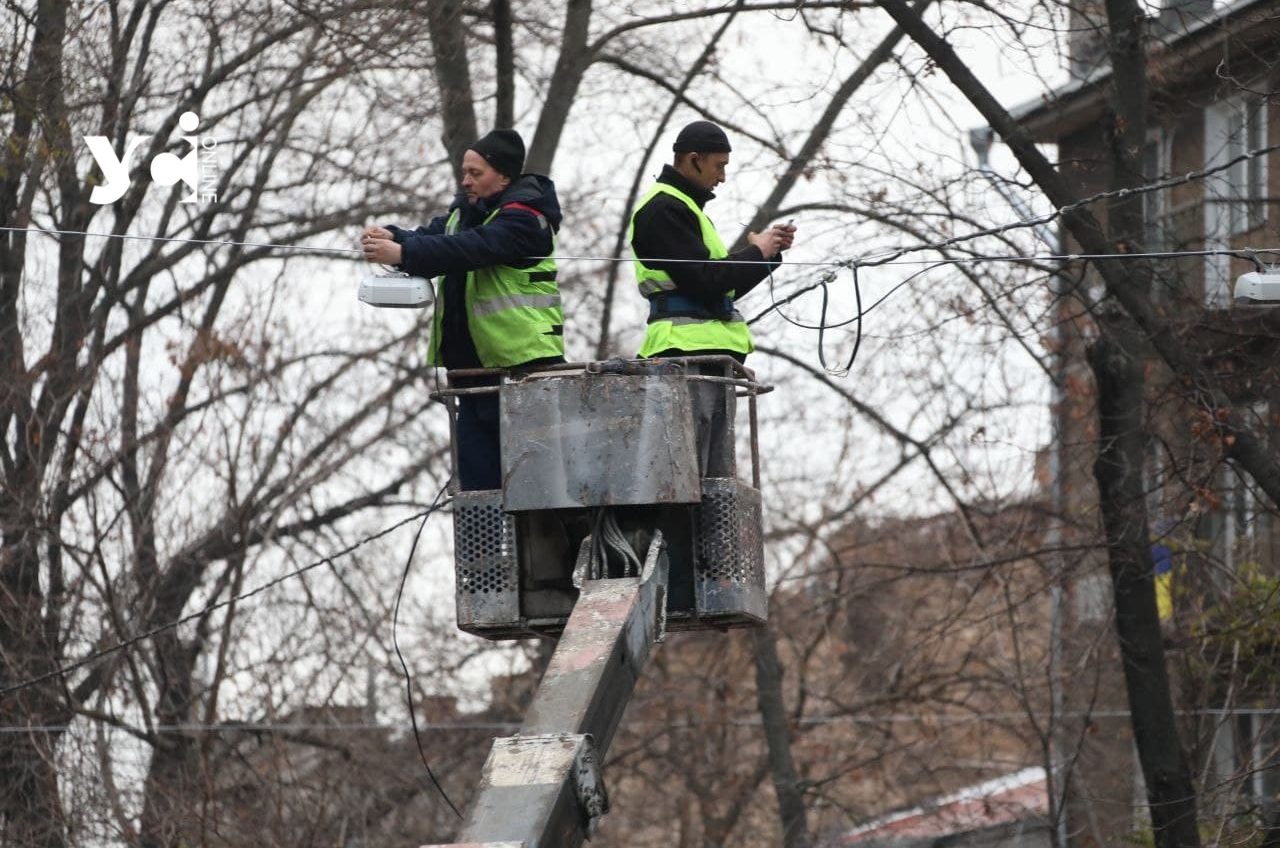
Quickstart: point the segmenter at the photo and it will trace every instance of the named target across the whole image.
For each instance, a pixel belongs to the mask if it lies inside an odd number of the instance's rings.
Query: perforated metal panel
[[[767,596],[765,582],[761,525],[761,496],[756,489],[735,479],[703,478],[702,497],[698,518],[699,535],[695,585],[697,617],[716,619],[717,624],[727,626],[763,623],[767,615]]]
[[[502,490],[458,493],[453,500],[457,619],[459,628],[486,635],[483,628],[518,625],[520,616],[519,599],[519,571],[515,519],[502,511]]]

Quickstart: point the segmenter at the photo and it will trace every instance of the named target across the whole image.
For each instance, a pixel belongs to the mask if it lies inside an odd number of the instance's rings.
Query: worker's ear
[[[694,169],[698,174],[702,174],[702,170],[699,163],[699,157],[697,153],[691,153],[690,156],[690,161]]]

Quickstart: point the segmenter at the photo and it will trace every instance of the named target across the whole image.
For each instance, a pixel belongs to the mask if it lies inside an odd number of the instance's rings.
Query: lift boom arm
[[[423,848],[575,848],[594,832],[609,803],[599,768],[654,644],[662,639],[665,628],[667,565],[660,532],[654,538],[639,577],[583,581],[580,594],[518,734],[495,740],[482,772],[480,783],[455,844]]]

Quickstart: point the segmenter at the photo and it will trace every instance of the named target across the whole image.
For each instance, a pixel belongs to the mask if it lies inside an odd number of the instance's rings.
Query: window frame
[[[1144,249],[1149,252],[1160,252],[1170,249],[1171,241],[1167,232],[1171,205],[1169,201],[1169,189],[1146,191],[1143,198]],[[1141,164],[1144,180],[1149,184],[1164,178],[1171,172],[1173,132],[1160,127],[1153,127],[1148,130],[1146,140],[1141,152]],[[1149,150],[1154,154],[1149,158]]]
[[[1236,238],[1265,226],[1268,220],[1267,192],[1269,176],[1269,155],[1257,156],[1224,168],[1231,159],[1247,150],[1265,148],[1268,142],[1270,109],[1267,98],[1245,93],[1211,103],[1204,112],[1204,167],[1209,170],[1220,169],[1206,177],[1204,184],[1204,242],[1206,250],[1230,250]],[[1204,305],[1209,308],[1226,308],[1232,296],[1229,255],[1205,255]]]
[[[1234,163],[1227,169],[1227,232],[1229,236],[1244,235],[1266,225],[1267,219],[1267,156],[1260,155]],[[1262,150],[1267,144],[1267,100],[1257,95],[1242,95],[1226,101],[1226,160],[1230,161],[1251,150]]]

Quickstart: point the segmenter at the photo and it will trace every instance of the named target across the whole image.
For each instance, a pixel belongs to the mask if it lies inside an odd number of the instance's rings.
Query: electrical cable
[[[1229,170],[1237,164],[1260,155],[1280,150],[1280,143],[1247,151],[1209,168],[1189,172],[1184,175],[1155,181],[1142,186],[1102,191],[1057,208],[1043,215],[1023,219],[1004,225],[950,238],[934,244],[907,247],[883,254],[895,259],[910,253],[928,250],[936,250],[985,236],[1002,234],[1016,229],[1034,227],[1050,223],[1063,215],[1103,200],[1117,199],[1171,188]],[[865,264],[890,264],[873,257],[864,257],[861,261]]]
[[[216,724],[188,723],[153,725],[151,729],[158,734],[221,733],[268,733],[309,732],[320,733],[391,732],[405,730],[405,726],[370,722],[294,723],[247,722]],[[975,711],[956,714],[937,712],[915,714],[873,713],[817,714],[794,719],[797,724],[813,726],[843,723],[873,724],[930,723],[971,723],[989,721],[1014,721],[1028,718],[1027,713],[1018,711],[986,712]],[[724,718],[699,722],[627,721],[630,728],[651,727],[690,728],[712,726],[759,726],[764,719],[756,717]],[[514,731],[520,728],[519,722],[463,721],[430,724],[425,730],[436,732]],[[1280,717],[1280,707],[1239,707],[1176,710],[1178,716],[1263,716]],[[1033,715],[1034,720],[1068,719],[1131,718],[1129,710],[1079,710]],[[70,723],[41,725],[0,725],[0,734],[65,733],[74,729]]]
[[[592,523],[591,542],[589,553],[590,560],[588,567],[588,579],[600,579],[607,576],[607,558],[604,550],[603,533],[603,522],[605,507],[600,507],[595,510]]]
[[[613,552],[621,561],[623,577],[631,577],[638,576],[642,567],[642,562],[618,525],[613,511],[606,507],[599,507],[595,511],[592,521],[591,541],[587,579],[601,579],[609,576],[609,551]]]
[[[642,565],[640,559],[629,542],[622,533],[612,509],[605,511],[602,529],[605,543],[623,559],[625,577],[634,577],[639,575]]]
[[[851,318],[834,324],[827,321],[830,296],[828,285],[835,280],[835,271],[827,272],[815,283],[799,288],[781,301],[777,300],[772,260],[716,260],[724,263],[749,265],[764,264],[768,267],[770,306],[747,321],[749,327],[775,310],[789,324],[818,332],[817,351],[820,365],[828,375],[846,377],[854,367],[862,343],[865,316],[901,288],[923,273],[945,264],[961,264],[973,262],[1060,262],[1179,258],[1227,255],[1250,260],[1260,272],[1265,268],[1258,254],[1274,254],[1280,259],[1280,248],[1217,248],[1183,251],[1158,251],[1105,254],[983,255],[925,260],[903,260],[906,254],[928,250],[939,250],[986,235],[994,235],[1017,228],[1043,225],[1069,211],[1100,200],[1163,189],[1209,175],[1255,155],[1280,148],[1276,145],[1245,153],[1217,167],[1154,183],[1138,188],[1101,192],[1043,215],[937,242],[851,259],[820,262],[789,262],[795,266],[847,268],[851,271],[857,310]],[[919,264],[925,266],[898,283],[866,309],[862,308],[859,267]],[[854,346],[849,358],[842,367],[833,368],[827,363],[825,337],[828,330],[836,329],[856,323]],[[807,324],[783,313],[781,307],[819,287],[823,290],[819,322],[815,325]],[[197,243],[252,246],[299,250],[314,250],[306,247],[257,242],[238,242],[124,235],[61,230],[33,230],[37,232],[172,241],[192,241]],[[617,256],[555,256],[558,261],[574,260],[612,262],[634,262]],[[602,568],[606,568],[604,547],[598,527],[593,539],[593,562],[598,559]],[[357,248],[313,248],[332,253],[363,253]],[[701,262],[705,260],[667,259],[668,262]],[[29,228],[0,227],[0,230],[25,231]]]
[[[829,283],[833,281],[835,275],[826,276],[818,282],[822,290],[822,302],[819,322],[816,326],[818,334],[817,344],[818,356],[821,367],[830,375],[843,377],[848,375],[856,361],[863,337],[863,320],[867,310],[863,310],[858,269],[858,265],[851,265],[850,269],[853,281],[856,305],[855,315],[848,320],[832,324],[827,321],[829,301]],[[833,369],[827,364],[825,348],[825,334],[828,329],[835,329],[851,323],[857,323],[853,349],[847,362],[842,368]]]
[[[858,327],[854,348],[845,370],[852,368],[861,344],[864,316],[916,276],[940,265],[965,262],[1123,260],[1225,255],[1247,258],[1260,267],[1259,253],[1280,255],[1280,248],[1215,249],[1107,254],[1078,254],[959,257],[927,261],[927,267],[905,279],[865,310],[861,308],[861,294],[857,271],[860,266],[871,267],[896,264],[923,264],[918,260],[902,262],[902,257],[912,253],[946,248],[981,237],[1049,223],[1064,214],[1100,201],[1166,189],[1219,173],[1256,156],[1280,150],[1280,143],[1244,152],[1213,167],[1135,187],[1099,192],[1041,215],[931,243],[900,248],[851,260],[789,263],[796,266],[845,267],[852,269],[858,313],[846,323],[828,324],[825,319],[829,296],[825,277],[779,301],[773,295],[773,280],[770,272],[771,306],[747,322],[750,326],[767,314],[794,300],[816,287],[823,287],[823,319],[818,325],[820,358],[825,369],[824,332],[855,321]],[[159,625],[110,647],[96,651],[72,663],[33,678],[0,689],[0,697],[62,675],[222,607],[265,590],[285,580],[332,560],[326,557],[242,595],[215,604],[172,622]],[[221,246],[242,246],[315,253],[363,254],[360,248],[321,247],[261,242],[187,238],[11,226],[0,226],[0,231],[201,244]],[[405,520],[334,555],[339,557],[420,517],[425,519],[432,510]],[[581,256],[558,256],[559,260],[630,262],[634,260],[617,257]],[[770,264],[767,260],[722,260],[734,264]],[[784,314],[784,319],[798,326],[804,326]],[[696,260],[665,259],[669,262],[700,261]]]
[[[0,688],[0,698],[64,675],[172,629],[199,618],[211,612],[257,595],[286,581],[347,555],[369,543],[384,537],[406,525],[428,516],[439,507],[433,507],[409,516],[377,532],[365,537],[337,552],[291,571],[234,597],[212,603],[201,609],[172,621],[157,625],[131,637],[99,650],[94,651],[77,660],[31,678]]]
[[[797,327],[818,332],[818,354],[820,363],[827,373],[834,376],[847,376],[856,361],[863,337],[863,318],[901,288],[928,271],[947,263],[938,261],[913,273],[898,283],[868,307],[863,308],[857,264],[848,265],[853,279],[856,307],[856,313],[848,319],[832,323],[827,321],[828,303],[827,285],[835,280],[835,272],[827,272],[813,285],[804,287],[780,301],[776,297],[772,279],[770,274],[770,293],[771,305],[745,322],[750,326],[774,311],[788,323]],[[826,364],[824,335],[827,330],[842,328],[851,324],[856,324],[854,347],[849,359],[843,368],[833,369]],[[819,320],[816,324],[806,323],[785,314],[780,307],[819,287],[823,289],[823,298]]]
[[[997,235],[1017,229],[1039,226],[1050,223],[1065,214],[1100,201],[1144,194],[1182,185],[1226,171],[1241,162],[1280,150],[1280,142],[1243,152],[1214,166],[1159,180],[1137,187],[1117,189],[1099,192],[1043,214],[955,237],[939,242],[889,250],[882,254],[895,260],[910,253],[940,249],[989,235]],[[0,226],[0,231],[27,232],[173,242],[209,244],[223,246],[244,246],[327,253],[364,254],[361,248],[312,247],[271,243],[122,234],[67,230],[42,229],[27,227]],[[576,256],[556,256],[560,260],[582,260],[628,262],[635,260],[617,257]],[[898,264],[869,254],[854,261],[865,265]],[[767,264],[769,260],[716,260],[744,264]],[[840,265],[842,262],[792,262],[793,265]],[[700,262],[704,260],[661,259],[665,262]],[[1108,257],[1150,255],[1155,254],[1107,254]],[[1194,255],[1202,252],[1184,252],[1177,255]],[[1280,250],[1262,250],[1280,254]]]
[[[854,347],[845,369],[846,374],[851,370],[856,360],[863,339],[863,318],[865,313],[862,307],[862,299],[858,274],[858,266],[854,265],[851,269],[853,279],[855,295],[855,303],[857,311],[857,326]]]
[[[1045,254],[1000,254],[934,259],[901,260],[902,256],[918,252],[942,250],[958,243],[1044,222],[1037,218],[1018,221],[995,228],[973,232],[941,241],[883,251],[878,254],[866,254],[850,259],[816,261],[788,260],[788,266],[805,267],[876,267],[888,265],[962,264],[972,262],[1064,262],[1090,260],[1120,260],[1223,256],[1245,258],[1259,265],[1258,254],[1274,254],[1280,260],[1280,247],[1213,248],[1194,250],[1095,254],[1075,253]],[[222,246],[252,246],[288,251],[351,254],[362,254],[361,249],[280,244],[267,242],[196,239],[26,227],[0,226],[0,232],[23,232],[47,235],[64,235],[206,244]],[[654,258],[650,260],[610,256],[556,254],[550,257],[530,257],[536,260],[549,258],[558,261],[584,261],[626,263],[650,261],[669,263],[706,263],[704,259]],[[713,261],[730,265],[777,265],[775,260],[752,260],[723,258]],[[1081,204],[1092,202],[1092,198],[1062,209],[1072,209]]]
[[[405,677],[407,705],[417,749],[428,776],[432,784],[458,818],[462,818],[461,812],[448,795],[433,771],[425,753],[416,718],[413,695],[413,679],[398,643],[398,617],[405,585],[421,535],[432,513],[442,505],[441,499],[447,491],[452,477],[441,488],[433,500],[432,504],[423,516],[412,543],[401,577],[395,598],[392,627],[393,646]]]
[[[22,690],[67,673],[116,652],[124,650],[142,641],[228,605],[253,596],[288,580],[352,552],[370,542],[383,537],[417,519],[422,519],[414,538],[398,588],[394,607],[392,633],[394,648],[405,676],[409,714],[418,752],[432,784],[455,814],[461,819],[462,814],[441,785],[427,759],[417,723],[413,701],[412,678],[398,643],[397,626],[402,594],[419,540],[429,518],[449,500],[441,500],[447,491],[450,480],[443,485],[428,508],[363,539],[336,553],[299,568],[235,597],[209,605],[198,611],[173,621],[152,628],[142,633],[39,676],[0,689],[0,697]]]
[[[173,237],[87,231],[6,226],[0,226],[0,231],[19,232],[30,232],[49,235],[67,235],[134,240],[233,246],[256,247],[304,252],[335,253],[362,253],[362,249],[279,244],[279,243]]]
[[[817,346],[819,362],[822,368],[829,374],[835,373],[826,362],[825,349],[825,333],[827,329],[827,318],[830,294],[829,289],[829,280],[825,275],[818,283],[821,289],[822,296],[819,322],[817,328],[818,335]]]
[[[1248,260],[1261,270],[1265,267],[1259,258],[1259,254],[1274,254],[1280,260],[1280,248],[1245,248],[1172,251],[1113,254],[985,255],[966,257],[947,257],[938,259],[879,262],[863,262],[855,259],[829,263],[845,267],[878,267],[882,265],[923,265],[923,268],[892,288],[890,294],[920,274],[940,266],[986,262],[1065,262],[1137,259],[1170,259],[1192,257],[1227,256]],[[767,309],[748,320],[747,324],[753,324],[766,314],[792,302],[823,285],[821,277],[817,282],[801,287],[779,301],[775,299]],[[784,315],[789,324],[817,330],[819,325],[808,325]],[[887,298],[882,297],[865,311],[870,312]],[[828,328],[854,323],[855,317],[836,325],[829,324]]]
[[[836,271],[824,272],[815,286],[821,286],[823,295],[818,324],[809,324],[787,315],[781,309],[781,304],[791,302],[798,294],[778,302],[774,279],[771,268],[768,275],[771,309],[747,321],[748,326],[753,324],[769,311],[775,311],[788,323],[799,328],[818,331],[817,347],[819,362],[826,373],[835,376],[845,376],[856,358],[857,350],[861,343],[863,312],[861,308],[861,296],[856,267],[852,268],[858,311],[851,319],[832,324],[827,321],[829,298],[828,285],[836,279]],[[827,365],[825,353],[825,330],[841,327],[854,322],[858,325],[854,353],[848,365],[844,370],[834,369]]]
[[[930,271],[949,263],[938,261],[919,270],[900,281],[893,286],[884,294],[864,310],[863,314],[869,313],[885,302],[890,297],[900,289],[904,287],[913,281],[918,277]]]
[[[827,321],[829,298],[828,286],[834,279],[834,272],[826,272],[814,282],[799,288],[781,300],[777,298],[772,271],[769,275],[770,305],[746,321],[749,327],[775,311],[787,324],[818,332],[818,359],[825,372],[834,376],[847,376],[855,361],[861,344],[863,318],[900,289],[921,275],[943,265],[990,261],[1069,261],[1129,259],[1163,259],[1196,256],[1226,255],[1251,261],[1260,272],[1266,268],[1258,254],[1276,254],[1280,259],[1280,249],[1266,248],[1217,249],[1113,254],[1069,254],[1034,256],[992,256],[948,257],[929,261],[924,267],[901,280],[868,307],[862,308],[858,271],[859,267],[900,264],[924,264],[918,260],[907,262],[892,261],[872,262],[849,260],[838,263],[852,272],[857,309],[849,319],[833,323]],[[826,362],[824,336],[826,331],[857,323],[853,354],[844,367],[832,369]],[[781,308],[820,287],[823,294],[818,323],[810,324],[786,314]]]

